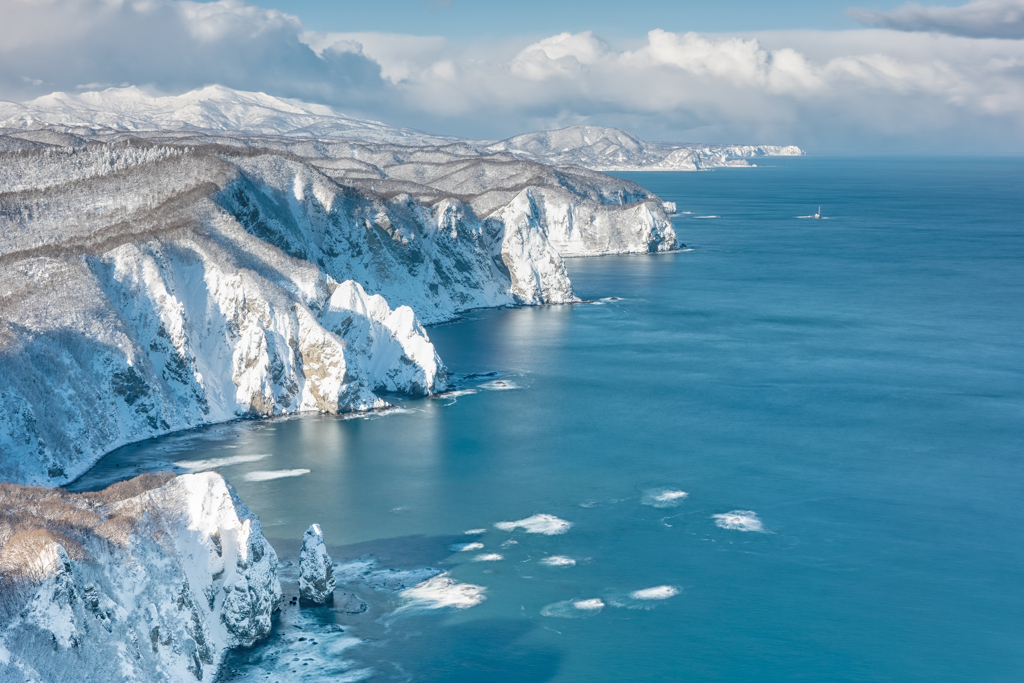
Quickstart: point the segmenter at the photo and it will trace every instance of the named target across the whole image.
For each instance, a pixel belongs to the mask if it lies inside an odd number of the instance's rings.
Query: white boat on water
[[[815,219],[821,219],[821,209],[820,204],[817,211],[817,213],[813,215],[814,220]]]

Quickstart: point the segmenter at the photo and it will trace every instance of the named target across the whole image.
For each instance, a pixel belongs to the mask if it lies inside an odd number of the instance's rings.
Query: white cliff
[[[51,485],[69,482],[107,452],[122,445],[172,431],[235,418],[312,411],[338,413],[384,407],[379,391],[425,395],[446,389],[446,371],[422,325],[450,319],[471,308],[576,301],[561,256],[674,249],[675,236],[660,199],[634,184],[580,168],[556,169],[532,162],[501,158],[454,159],[429,151],[370,145],[306,149],[306,145],[261,147],[274,141],[241,137],[198,144],[166,144],[137,139],[1,153],[0,232],[0,479]],[[373,179],[348,174],[352,154],[366,158],[361,169],[379,163]]]
[[[331,558],[326,548],[322,531],[318,524],[312,524],[304,534],[299,563],[299,584],[300,598],[303,602],[318,605],[322,605],[331,602],[336,585]]]
[[[275,552],[263,537],[259,522],[217,473],[176,476],[146,475],[90,495],[0,484],[0,577],[3,583],[0,617],[0,681],[55,681],[73,677],[110,683],[180,683],[215,680],[220,663],[228,648],[252,645],[270,632],[272,614],[282,600]]]

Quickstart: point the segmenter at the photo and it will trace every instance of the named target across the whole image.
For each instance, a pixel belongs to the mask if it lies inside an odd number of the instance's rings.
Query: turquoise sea
[[[295,562],[302,533],[311,522],[321,523],[334,559],[380,569],[442,569],[475,607],[440,607],[398,591],[354,583],[347,608],[285,609],[270,643],[231,656],[223,680],[337,680],[483,682],[764,681],[1024,681],[1024,173],[1024,160],[815,158],[767,159],[757,169],[625,174],[679,207],[675,230],[690,250],[670,254],[574,259],[566,263],[578,295],[592,304],[479,311],[428,332],[463,391],[430,400],[392,399],[401,408],[389,414],[344,419],[316,416],[222,425],[127,447],[108,456],[76,486],[95,486],[145,470],[217,458],[285,562]],[[557,535],[494,527],[541,513],[572,524]],[[814,213],[820,203],[825,220],[796,218]]]

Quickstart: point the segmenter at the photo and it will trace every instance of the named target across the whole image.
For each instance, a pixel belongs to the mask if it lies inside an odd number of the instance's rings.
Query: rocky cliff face
[[[331,558],[327,551],[322,531],[318,524],[312,524],[304,534],[299,565],[299,584],[300,598],[303,602],[318,605],[322,605],[332,600],[336,585]]]
[[[0,681],[63,681],[68,677],[116,683],[213,681],[226,649],[251,645],[268,634],[281,597],[275,552],[263,537],[259,522],[217,473],[204,473],[170,478],[147,475],[94,494],[80,494],[0,484],[3,512],[0,516],[0,578],[3,582],[2,617],[0,621]]]
[[[439,322],[476,307],[574,302],[561,255],[673,249],[676,239],[659,200],[634,184],[582,169],[558,169],[506,158],[452,159],[429,150],[348,145],[348,158],[330,144],[310,145],[247,139],[168,145],[145,141],[91,142],[53,131],[48,148],[2,153],[0,178],[0,479],[53,486],[72,480],[108,451],[130,442],[205,423],[310,410],[338,413],[385,406],[377,391],[424,395],[446,388],[446,371],[421,323]]]

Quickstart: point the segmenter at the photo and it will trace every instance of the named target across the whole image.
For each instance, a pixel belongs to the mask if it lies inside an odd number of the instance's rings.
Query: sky
[[[328,104],[349,114],[442,134],[491,139],[581,123],[625,128],[646,139],[673,142],[796,144],[816,153],[1024,154],[1024,0],[978,0],[952,5],[747,0],[626,0],[522,0],[504,3],[461,0],[378,0],[372,3],[343,0],[0,0],[0,99],[24,101],[57,91],[73,93],[132,84],[154,94],[176,94],[211,84]]]

